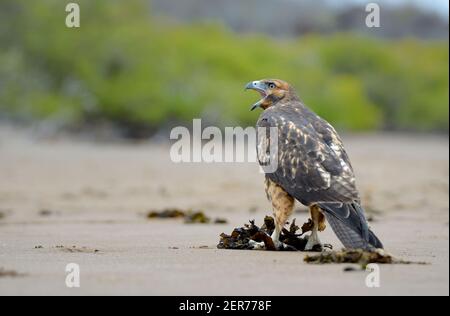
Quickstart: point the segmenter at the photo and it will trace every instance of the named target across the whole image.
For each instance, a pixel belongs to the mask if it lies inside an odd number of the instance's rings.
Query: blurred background
[[[448,0],[404,0],[376,1],[381,7],[381,28],[366,28],[366,0],[37,0],[0,0],[0,294],[56,295],[91,294],[131,295],[154,294],[185,295],[316,295],[320,294],[449,295],[449,145],[448,141],[449,95]],[[334,125],[341,134],[355,170],[358,186],[370,225],[390,252],[406,260],[429,262],[429,265],[392,266],[383,270],[381,293],[365,286],[363,271],[343,277],[342,267],[301,265],[303,254],[217,251],[220,232],[228,233],[252,219],[260,226],[265,215],[273,213],[264,193],[264,179],[256,163],[175,164],[170,160],[169,130],[176,125],[192,126],[192,118],[203,118],[202,126],[254,126],[260,112],[248,111],[259,95],[243,90],[248,81],[270,77],[284,79],[295,87],[306,104]],[[171,210],[200,211],[209,217],[225,219],[228,224],[185,224],[183,220],[153,219],[150,214]],[[82,265],[82,289],[66,289],[64,265],[73,262]],[[81,28],[67,28],[65,8],[70,1],[81,5]],[[297,204],[294,216],[299,224],[308,221],[308,209]],[[329,228],[320,237],[338,249],[342,246]],[[340,283],[339,289],[323,285]]]
[[[281,78],[293,84],[306,104],[330,121],[340,130],[355,131],[387,130],[392,131],[448,132],[448,1],[379,1],[381,9],[381,28],[366,28],[365,1],[351,0],[344,1],[328,0],[311,1],[291,0],[184,0],[76,1],[81,6],[81,29],[70,29],[65,26],[66,1],[52,0],[29,1],[21,0],[0,0],[0,120],[23,124],[38,123],[50,129],[75,131],[104,128],[121,137],[142,138],[166,131],[173,125],[190,124],[193,117],[203,118],[207,123],[221,126],[254,125],[256,118],[248,109],[257,97],[252,93],[243,93],[243,86],[250,80],[268,77]]]

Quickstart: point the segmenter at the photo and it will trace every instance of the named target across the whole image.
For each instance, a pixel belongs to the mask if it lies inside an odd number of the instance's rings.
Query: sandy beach
[[[342,135],[353,163],[364,204],[371,221],[371,227],[383,241],[389,252],[405,260],[424,261],[427,265],[381,265],[381,287],[369,288],[365,286],[366,271],[344,272],[345,265],[309,265],[303,262],[304,253],[220,250],[216,248],[221,232],[228,232],[254,218],[259,224],[271,211],[264,193],[263,178],[255,164],[173,164],[169,157],[169,145],[149,143],[95,143],[67,137],[42,137],[27,130],[0,126],[0,270],[16,272],[0,274],[0,295],[313,295],[449,295],[449,146],[448,137],[387,134],[365,135]],[[168,207],[201,210],[211,217],[225,217],[228,224],[187,224],[175,219],[148,220],[145,215],[152,210],[161,210]],[[81,269],[81,288],[66,288],[66,267],[67,263],[78,263]],[[328,228],[321,236],[322,242],[331,243],[337,250],[342,246]],[[309,217],[299,205],[294,217],[301,223]]]

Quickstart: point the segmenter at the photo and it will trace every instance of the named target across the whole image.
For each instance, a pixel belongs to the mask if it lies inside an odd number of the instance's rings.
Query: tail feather
[[[383,244],[377,236],[369,229],[369,243],[375,247],[375,248],[380,249],[384,249],[384,245]]]
[[[353,249],[357,249],[372,250],[376,248],[383,248],[383,245],[376,235],[368,228],[367,222],[364,213],[364,211],[360,205],[356,203],[321,203],[318,205],[322,208],[329,223],[336,235],[346,248]]]

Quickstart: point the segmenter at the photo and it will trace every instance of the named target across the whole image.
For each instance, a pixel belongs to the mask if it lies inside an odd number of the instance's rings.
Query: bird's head
[[[266,109],[277,104],[279,101],[289,99],[296,98],[295,92],[287,82],[281,80],[275,79],[264,79],[262,80],[249,82],[245,88],[246,90],[250,89],[255,90],[260,93],[262,98],[252,106],[251,111],[259,107],[265,110]]]

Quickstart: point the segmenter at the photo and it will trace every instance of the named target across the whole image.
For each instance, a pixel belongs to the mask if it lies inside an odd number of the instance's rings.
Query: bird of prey
[[[252,110],[259,108],[264,110],[260,116],[257,125],[258,129],[273,127],[278,131],[278,166],[274,172],[266,172],[265,176],[266,194],[272,205],[275,219],[276,228],[272,238],[278,249],[283,246],[279,240],[280,233],[293,210],[295,200],[309,207],[313,228],[307,244],[305,250],[311,250],[318,246],[322,246],[317,233],[325,229],[325,219],[329,223],[335,233],[344,246],[349,249],[362,249],[371,251],[383,247],[382,243],[369,228],[355,182],[355,177],[351,163],[340,138],[334,128],[326,121],[317,115],[303,104],[292,87],[285,81],[273,79],[265,79],[258,81],[252,81],[246,85],[246,89],[252,89],[260,93],[262,98],[252,106]],[[258,138],[258,157],[261,164],[261,152],[265,152],[270,139],[263,142]]]

